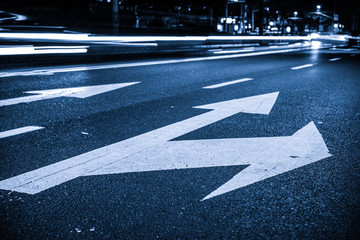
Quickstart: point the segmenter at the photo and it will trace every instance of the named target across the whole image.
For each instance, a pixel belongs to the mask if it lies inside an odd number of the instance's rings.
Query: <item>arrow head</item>
[[[269,155],[268,159],[259,159],[253,163],[217,189],[201,200],[206,200],[211,198],[266,179],[292,170],[326,158],[332,156],[329,152],[325,143],[320,133],[313,122],[311,122],[291,136],[287,137],[284,137],[285,142],[281,141],[282,149],[274,149],[279,153],[272,157]]]
[[[28,91],[24,93],[34,94],[38,94],[44,96],[65,97],[85,98],[89,97],[110,91],[116,90],[117,89],[122,88],[139,83],[140,82],[127,82],[129,83],[108,84],[104,85],[90,86],[80,87],[70,88],[52,89],[48,90]]]
[[[244,98],[236,99],[204,105],[193,107],[200,109],[223,110],[229,110],[239,112],[255,114],[264,114],[268,115],[270,112],[277,99],[279,92],[275,92],[267,94],[253,96]]]

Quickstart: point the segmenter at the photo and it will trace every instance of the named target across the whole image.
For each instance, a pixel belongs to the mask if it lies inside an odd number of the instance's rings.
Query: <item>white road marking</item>
[[[115,174],[134,172],[139,172],[195,168],[227,166],[246,165],[250,165],[227,182],[205,197],[204,200],[235,190],[291,170],[295,169],[331,156],[321,136],[313,122],[312,122],[291,136],[281,137],[253,138],[217,139],[201,140],[179,141],[170,141],[145,150],[128,157],[125,161],[119,161],[115,163],[86,174],[88,176],[92,175]]]
[[[70,88],[54,89],[48,90],[28,91],[24,93],[35,94],[35,95],[10,99],[0,100],[0,107],[5,106],[13,105],[23,103],[27,103],[42,100],[63,97],[85,98],[89,97],[110,91],[129,86],[139,83],[140,82],[130,82],[126,83],[111,84],[103,85],[90,86]]]
[[[35,194],[81,176],[94,174],[104,168],[107,168],[119,162],[125,166],[129,166],[129,172],[132,165],[135,173],[139,166],[150,166],[148,172],[155,167],[153,162],[143,159],[138,159],[134,162],[127,161],[132,156],[164,144],[173,139],[190,132],[221,120],[241,112],[255,114],[269,114],[278,96],[278,92],[268,94],[260,95],[244,98],[193,107],[201,109],[211,109],[213,110],[202,114],[134,137],[61,161],[11,178],[0,181],[0,189],[21,192],[31,194]],[[160,166],[167,163],[159,162],[155,164]]]
[[[242,49],[240,50],[227,50],[215,51],[212,53],[217,54],[229,54],[233,53],[248,52],[252,52],[255,50],[251,49]]]
[[[256,52],[236,54],[226,55],[213,56],[203,57],[189,58],[181,59],[165,60],[142,62],[124,63],[114,64],[92,65],[83,66],[79,67],[71,67],[49,68],[44,68],[35,70],[27,71],[0,72],[0,77],[28,76],[36,75],[49,74],[68,72],[99,70],[117,68],[141,67],[146,66],[159,65],[168,64],[183,63],[200,61],[217,60],[235,58],[256,56],[285,53],[289,52],[302,51],[310,48],[302,48],[300,49],[293,49],[277,50],[261,52]]]
[[[304,68],[311,67],[314,65],[312,64],[307,64],[303,65],[290,68],[293,70],[303,69]]]
[[[235,80],[227,82],[222,83],[209,86],[203,87],[205,89],[210,89],[219,88],[221,87],[230,85],[242,82],[253,80],[253,78],[242,78],[244,79]]]
[[[0,139],[9,137],[26,133],[42,129],[45,127],[35,126],[27,126],[25,127],[19,128],[2,132],[0,132]]]
[[[244,159],[246,163],[250,165],[227,182],[205,197],[203,201],[211,198],[266,179],[292,170],[321,160],[332,156],[329,151],[321,135],[313,122],[311,122],[291,136],[285,137],[254,138],[246,139],[236,139],[240,142],[234,147],[237,149],[245,148],[229,157],[232,158]],[[218,142],[216,146],[221,146]]]
[[[341,58],[333,58],[328,60],[331,61],[331,62],[341,60]]]

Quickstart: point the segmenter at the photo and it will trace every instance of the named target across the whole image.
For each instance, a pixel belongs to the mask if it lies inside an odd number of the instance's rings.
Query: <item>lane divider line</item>
[[[341,60],[341,58],[333,58],[328,60],[331,61],[331,62]]]
[[[297,70],[309,67],[311,67],[315,64],[307,64],[303,65],[290,68],[292,69],[290,70]]]
[[[242,49],[240,50],[223,50],[215,51],[212,53],[217,54],[229,54],[233,53],[248,52],[252,52],[256,50],[252,49]]]
[[[253,80],[253,78],[242,78],[244,79],[235,80],[222,83],[208,86],[202,88],[205,89],[211,89],[218,88],[234,84],[247,81]]]
[[[39,130],[42,129],[44,129],[44,127],[36,126],[28,126],[20,128],[19,128],[2,132],[0,132],[0,139],[9,137],[26,133]]]

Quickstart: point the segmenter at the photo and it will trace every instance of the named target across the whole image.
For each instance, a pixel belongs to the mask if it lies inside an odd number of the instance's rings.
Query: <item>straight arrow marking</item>
[[[0,100],[0,107],[5,106],[14,105],[22,103],[26,103],[43,100],[61,97],[65,97],[84,98],[90,97],[96,95],[110,91],[140,83],[141,82],[127,82],[129,83],[108,84],[104,85],[90,86],[70,88],[55,89],[47,90],[28,91],[23,93],[33,94],[37,94],[35,95],[10,99]]]
[[[278,96],[278,92],[272,93],[210,104],[194,107],[202,109],[211,109],[213,110],[202,114],[158,129],[94,150],[26,173],[7,179],[0,181],[0,189],[21,192],[31,194],[35,194],[81,176],[94,174],[101,169],[108,167],[115,163],[120,162],[125,164],[132,155],[139,153],[163,144],[171,140],[187,133],[221,120],[241,112],[245,113],[260,114],[269,114]],[[139,165],[148,165],[147,160],[140,159],[136,160]]]
[[[292,170],[326,158],[331,156],[321,135],[312,121],[304,127],[291,136],[279,137],[257,138],[217,139],[166,142],[140,152],[128,157],[123,161],[119,161],[84,175],[88,176],[93,175],[113,174],[180,169],[211,167],[245,165],[249,166],[203,199],[206,200],[211,198],[263,180]]]
[[[95,175],[112,174],[166,170],[196,168],[226,166],[249,165],[249,166],[236,175],[230,180],[208,195],[202,200],[206,200],[211,198],[263,180],[309,164],[331,156],[321,135],[313,122],[311,122],[291,136],[279,137],[257,138],[215,139],[204,140],[174,141],[167,142],[150,148],[128,157],[123,161],[119,161],[84,175]]]

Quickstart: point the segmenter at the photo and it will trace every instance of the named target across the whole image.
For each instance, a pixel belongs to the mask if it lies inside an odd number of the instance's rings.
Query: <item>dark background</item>
[[[151,18],[150,28],[172,30],[181,28],[174,26],[164,26],[164,16],[169,16],[172,18],[180,18],[185,19],[193,15],[194,19],[190,25],[189,20],[182,28],[195,31],[198,33],[216,32],[216,21],[221,17],[225,17],[225,10],[226,0],[217,0],[213,1],[199,0],[172,0],[166,1],[154,0],[150,1],[140,0],[119,0],[119,7],[120,29],[125,29],[129,30],[134,28],[137,17],[147,18]],[[0,3],[0,11],[4,11],[13,12],[26,15],[30,17],[27,23],[34,24],[42,24],[63,25],[77,27],[99,29],[104,32],[111,30],[112,26],[112,2],[107,2],[107,0],[65,0],[61,1],[53,0],[35,0],[31,1],[21,0],[2,0]],[[339,22],[345,26],[343,30],[354,34],[358,34],[360,27],[360,1],[354,0],[330,0],[326,1],[322,0],[314,1],[307,0],[301,1],[263,0],[246,0],[248,14],[248,18],[251,17],[251,11],[259,9],[263,11],[255,15],[256,24],[259,25],[261,16],[274,15],[276,11],[285,19],[292,15],[294,11],[298,11],[298,17],[305,18],[311,12],[316,11],[316,5],[321,5],[321,11],[332,17],[335,13],[339,15]],[[239,4],[229,4],[229,15],[238,12]],[[209,18],[206,20],[199,20],[200,16]]]

